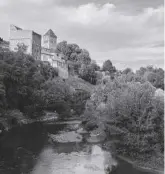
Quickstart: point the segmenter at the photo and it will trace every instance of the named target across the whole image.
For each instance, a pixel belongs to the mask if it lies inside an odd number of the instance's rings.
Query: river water
[[[67,123],[63,124],[49,124],[33,123],[33,124],[16,127],[9,131],[4,133],[0,138],[0,174],[106,174],[105,168],[108,166],[110,171],[115,165],[115,169],[110,173],[115,174],[151,174],[140,171],[132,167],[132,165],[125,162],[121,160],[117,160],[112,157],[111,152],[107,152],[103,150],[101,144],[93,143],[87,143],[82,136],[78,134],[74,131],[70,129]]]

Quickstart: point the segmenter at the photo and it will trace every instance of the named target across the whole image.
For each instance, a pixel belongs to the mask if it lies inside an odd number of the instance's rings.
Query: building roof
[[[10,24],[10,27],[16,30],[22,30],[22,28],[20,28],[12,24]]]
[[[49,29],[45,34],[44,36],[48,35],[48,36],[52,37],[57,38],[57,37],[51,29]]]
[[[38,37],[41,37],[41,35],[33,31],[32,30],[33,34],[40,36]]]

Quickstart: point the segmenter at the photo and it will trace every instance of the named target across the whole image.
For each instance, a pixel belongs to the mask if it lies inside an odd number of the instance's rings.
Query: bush
[[[155,97],[156,88],[149,82],[142,83],[133,81],[125,81],[120,77],[113,80],[106,81],[108,82],[103,85],[99,85],[91,96],[90,100],[87,101],[86,108],[84,115],[87,121],[86,125],[91,125],[89,126],[97,125],[101,127],[102,131],[106,130],[107,136],[111,135],[111,131],[112,127],[116,132],[116,135],[122,133],[120,141],[118,144],[118,148],[123,149],[121,150],[126,151],[130,155],[146,154],[148,153],[152,154],[159,151],[163,152],[163,115],[164,115],[163,106],[164,105],[163,100],[159,97]]]
[[[0,97],[1,101],[0,104],[1,108],[0,111],[3,116],[9,119],[7,110],[13,111],[10,115],[14,115],[11,117],[19,121],[20,112],[27,117],[32,118],[38,117],[43,115],[43,109],[57,110],[61,110],[58,108],[62,107],[61,111],[62,110],[68,110],[65,105],[69,105],[70,91],[70,87],[62,79],[58,78],[58,71],[54,68],[49,65],[45,65],[43,62],[35,60],[31,56],[27,55],[22,52],[18,51],[19,52],[1,52],[0,55]],[[61,105],[58,103],[60,101]]]

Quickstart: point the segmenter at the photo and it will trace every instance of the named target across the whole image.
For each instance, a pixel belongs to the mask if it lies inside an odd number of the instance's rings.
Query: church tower
[[[49,29],[45,34],[43,37],[43,47],[48,49],[55,50],[56,49],[57,41],[57,37],[51,29]]]

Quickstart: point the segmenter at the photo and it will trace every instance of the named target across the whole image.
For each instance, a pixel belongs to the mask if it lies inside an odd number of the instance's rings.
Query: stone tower
[[[43,37],[43,47],[49,49],[53,51],[55,51],[57,43],[57,37],[51,29],[49,29],[45,34]]]

